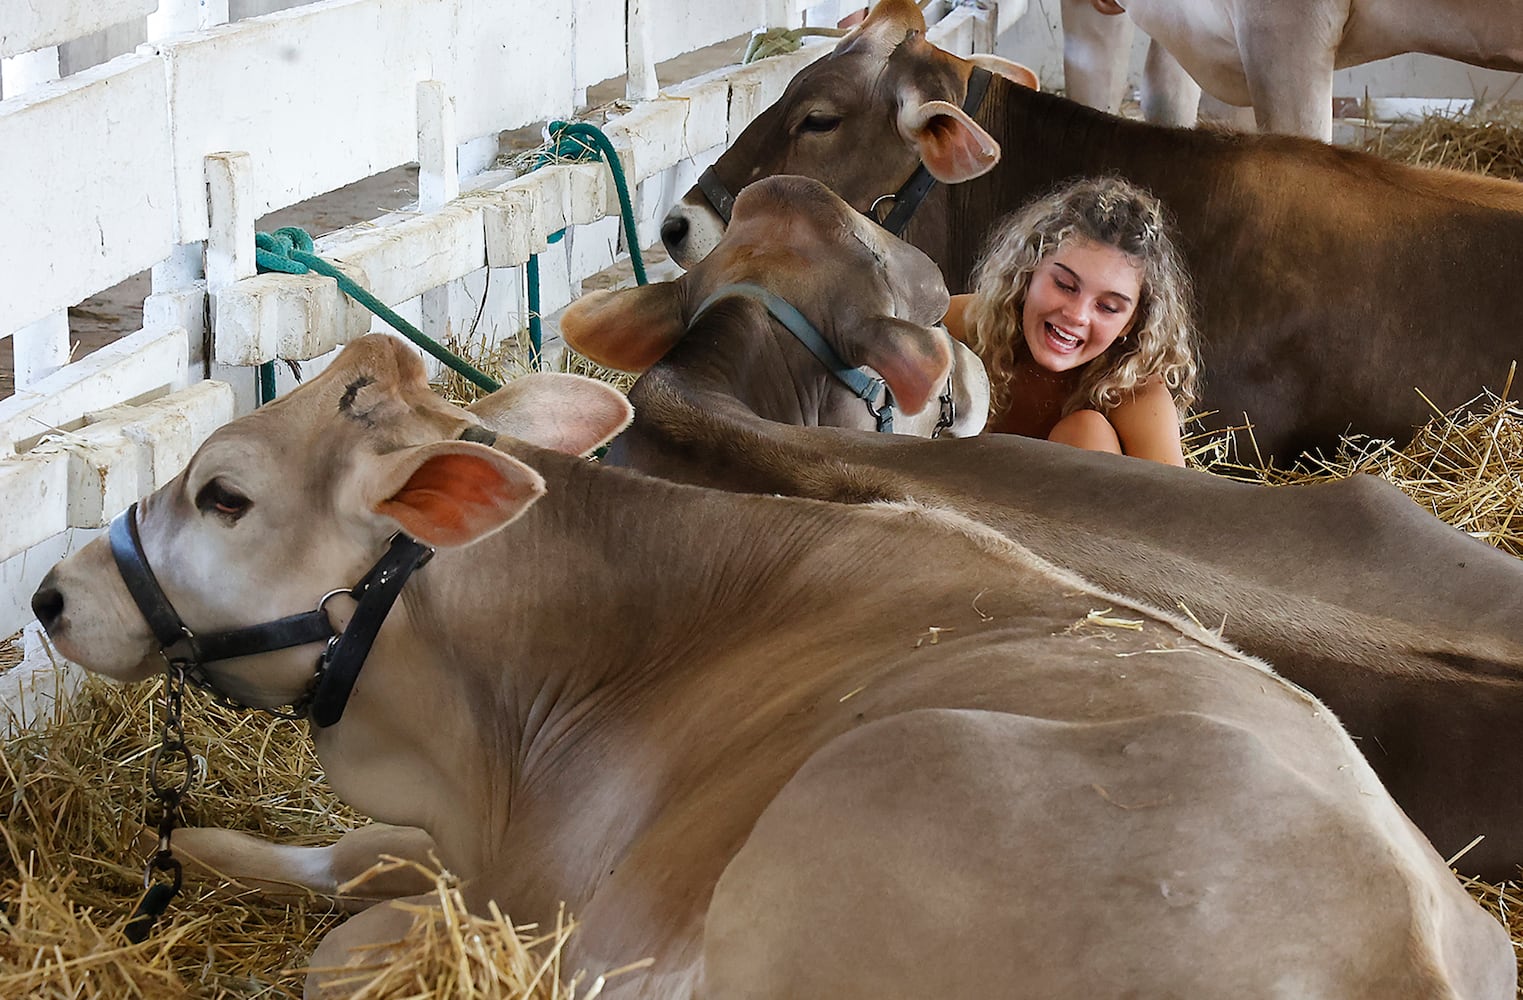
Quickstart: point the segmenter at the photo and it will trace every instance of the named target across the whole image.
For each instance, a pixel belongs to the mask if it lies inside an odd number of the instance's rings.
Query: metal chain
[[[168,660],[166,674],[162,687],[162,711],[160,744],[149,763],[148,782],[161,807],[157,849],[144,868],[144,894],[126,925],[124,933],[133,944],[145,940],[154,923],[181,888],[183,876],[182,864],[173,856],[170,845],[172,831],[180,820],[183,801],[197,779],[197,764],[186,743],[183,722],[183,704],[187,683],[186,664]],[[171,881],[154,884],[154,871],[167,872]],[[179,774],[177,779],[168,777],[176,768]]]

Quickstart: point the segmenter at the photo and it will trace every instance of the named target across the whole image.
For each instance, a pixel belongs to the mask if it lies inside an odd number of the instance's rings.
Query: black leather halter
[[[250,626],[198,635],[185,625],[162,590],[148,562],[139,537],[135,503],[112,520],[107,533],[113,557],[132,598],[152,630],[167,665],[183,669],[186,679],[234,707],[247,708],[218,690],[204,666],[208,663],[325,641],[308,690],[292,704],[288,717],[299,718],[306,713],[317,727],[328,727],[339,721],[359,673],[382,624],[411,574],[430,559],[434,550],[398,532],[388,549],[354,587],[334,590],[324,596],[314,610]],[[330,598],[346,592],[358,603],[353,617],[342,632],[335,631],[324,607]]]
[[[863,213],[896,237],[902,236],[913,215],[937,181],[921,162],[905,183],[894,194],[881,196]],[[735,197],[718,177],[715,166],[711,165],[701,173],[697,181],[697,186],[716,213],[729,225]],[[975,65],[970,76],[962,110],[971,117],[975,116],[987,91],[992,73],[982,67]],[[875,211],[880,202],[891,201],[893,205],[887,216],[880,218]]]

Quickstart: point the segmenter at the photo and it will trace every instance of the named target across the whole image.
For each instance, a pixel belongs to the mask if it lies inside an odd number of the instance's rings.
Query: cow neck
[[[741,297],[758,303],[821,363],[828,373],[865,404],[868,414],[873,418],[877,432],[892,433],[894,424],[895,402],[891,391],[881,377],[868,374],[842,360],[819,331],[796,307],[771,291],[748,281],[724,285],[708,297],[698,308],[688,326],[689,334],[714,304],[727,298]]]
[[[671,480],[739,492],[768,493],[854,503],[903,499],[908,493],[898,477],[886,470],[844,464],[834,455],[835,434],[851,434],[888,442],[900,438],[838,428],[808,428],[766,419],[739,398],[724,377],[695,378],[691,371],[662,362],[640,377],[629,393],[635,410],[634,424],[615,441],[606,461]]]

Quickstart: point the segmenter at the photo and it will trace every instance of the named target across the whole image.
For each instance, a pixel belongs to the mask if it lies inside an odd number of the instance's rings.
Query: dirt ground
[[[406,207],[417,199],[417,166],[412,164],[395,168],[278,211],[257,220],[256,231],[266,232],[282,226],[301,226],[315,237]],[[151,293],[151,273],[143,271],[69,309],[72,358],[77,359],[142,327],[143,300]],[[740,36],[657,65],[657,79],[665,87],[719,67],[741,61],[750,36]],[[499,135],[499,146],[502,156],[533,148],[542,143],[541,123]],[[624,97],[625,78],[619,77],[588,88],[587,108],[593,108]],[[0,399],[14,394],[14,360],[10,338],[0,339]]]

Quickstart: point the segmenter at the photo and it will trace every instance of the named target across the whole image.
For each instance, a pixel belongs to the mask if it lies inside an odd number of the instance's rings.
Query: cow
[[[1493,69],[1523,72],[1523,0],[1280,0],[1274,3],[1231,0],[1091,0],[1097,12],[1113,16],[1129,13],[1134,22],[1173,57],[1204,91],[1230,105],[1252,108],[1259,129],[1331,141],[1333,71],[1411,52],[1425,53]]]
[[[889,430],[918,437],[975,435],[983,428],[988,409],[989,383],[981,359],[939,325],[950,298],[939,270],[925,254],[868,222],[817,180],[783,175],[754,184],[737,197],[731,228],[712,255],[678,281],[583,295],[562,314],[561,331],[568,344],[586,356],[615,358],[626,371],[647,372],[632,395],[637,414],[663,372],[675,366],[691,379],[710,375],[726,389],[711,405],[734,406],[769,422],[880,430],[878,400],[894,400],[899,410]],[[668,441],[646,439],[648,423],[640,420],[611,444],[606,461],[659,475]],[[859,366],[882,380],[889,393],[847,383]],[[608,301],[621,313],[619,323],[603,326],[598,311]],[[495,403],[482,400],[472,410],[490,422]],[[648,336],[628,337],[628,322],[639,324]],[[821,363],[819,342],[832,362]]]
[[[629,419],[613,389],[542,380],[528,397],[565,397],[557,419],[531,413],[518,429],[538,440],[490,436],[473,416],[433,395],[414,349],[394,337],[358,339],[310,383],[211,434],[183,472],[49,572],[32,604],[64,656],[120,681],[142,681],[168,661],[247,706],[308,705],[317,754],[339,797],[363,812],[430,836],[477,913],[495,903],[518,921],[553,920],[563,902],[579,923],[561,965],[598,975],[642,958],[651,963],[607,983],[619,998],[1203,995],[1511,999],[1517,974],[1506,932],[1467,893],[1393,801],[1326,706],[1194,625],[1094,588],[968,519],[913,504],[862,507],[704,490],[576,458]],[[403,902],[380,902],[345,921],[318,946],[307,995],[318,996],[343,960],[403,936],[413,917]],[[329,615],[339,649],[312,671],[324,641],[261,620],[308,622]],[[293,881],[312,877],[299,852],[286,856]]]
[[[1463,870],[1497,880],[1516,878],[1523,859],[1523,798],[1511,790],[1523,766],[1523,745],[1511,737],[1523,724],[1523,563],[1444,524],[1387,483],[1365,475],[1338,482],[1269,488],[1009,435],[932,442],[866,433],[860,406],[843,409],[847,428],[784,426],[833,421],[766,401],[813,398],[820,377],[777,322],[747,298],[696,316],[699,305],[738,282],[759,282],[778,298],[797,301],[819,328],[835,330],[863,320],[872,291],[871,270],[850,266],[847,248],[868,246],[892,263],[894,241],[815,181],[783,175],[760,180],[739,193],[730,226],[715,249],[674,282],[584,296],[563,314],[561,329],[569,344],[605,366],[643,372],[630,391],[635,421],[615,442],[606,460],[672,479],[720,488],[855,503],[914,501],[956,510],[1101,587],[1167,608],[1184,608],[1328,703],[1354,734],[1395,798],[1436,845],[1449,854],[1485,838],[1457,862]],[[915,270],[883,266],[889,287],[912,288]],[[921,384],[932,384],[937,370],[927,354]],[[837,264],[820,256],[834,233]]]
[[[1133,24],[1130,18],[1114,16],[1108,7],[1103,13],[1092,0],[1061,0],[1061,16],[1063,35],[1063,93],[1077,102],[1114,114],[1119,112],[1132,57]],[[1197,123],[1202,93],[1201,88],[1157,40],[1148,40],[1138,93],[1143,120],[1158,124],[1191,127]],[[1213,118],[1227,126],[1252,131],[1256,126],[1252,109],[1222,105],[1213,109]]]
[[[924,165],[938,181],[902,234],[941,265],[952,293],[963,292],[986,233],[1004,214],[1074,175],[1115,172],[1156,193],[1175,217],[1177,239],[1196,284],[1207,429],[1237,426],[1247,414],[1261,458],[1290,460],[1309,448],[1332,449],[1348,431],[1405,441],[1433,412],[1414,387],[1444,411],[1464,404],[1487,382],[1498,383],[1523,349],[1514,284],[1523,238],[1523,184],[1448,171],[1416,168],[1301,138],[1165,128],[1118,118],[992,75],[973,115],[961,109],[975,66],[926,42],[922,15],[910,0],[880,0],[866,21],[826,56],[799,72],[776,104],[760,114],[714,163],[711,177],[732,191],[775,172],[820,178],[858,210],[867,211]],[[715,244],[724,227],[699,186],[663,220],[663,238],[677,262],[689,267]]]

